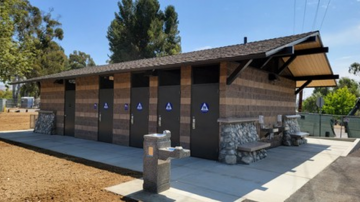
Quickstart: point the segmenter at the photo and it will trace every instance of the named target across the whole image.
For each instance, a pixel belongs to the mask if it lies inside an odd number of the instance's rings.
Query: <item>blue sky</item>
[[[242,43],[243,37],[247,36],[249,42],[295,34],[319,29],[324,45],[329,47],[328,58],[335,74],[352,78],[360,82],[360,76],[354,76],[347,73],[348,68],[352,62],[360,62],[360,0],[329,0],[313,0],[205,0],[159,0],[162,9],[169,5],[174,5],[179,17],[179,27],[181,39],[182,51],[187,52],[208,48],[218,47]],[[118,11],[117,0],[45,0],[30,0],[30,3],[44,11],[48,11],[53,8],[52,16],[61,22],[65,37],[60,43],[67,55],[76,49],[90,54],[98,65],[105,64],[109,54],[109,46],[106,36],[108,27],[114,18],[114,13]],[[306,91],[305,96],[310,95],[312,91]]]

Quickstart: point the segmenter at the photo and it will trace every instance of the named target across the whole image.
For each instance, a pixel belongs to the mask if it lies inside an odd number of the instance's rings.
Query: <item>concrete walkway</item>
[[[190,157],[182,159],[172,160],[171,181],[171,189],[160,194],[151,194],[142,191],[142,180],[139,179],[107,188],[107,190],[126,196],[144,201],[242,201],[246,199],[256,201],[284,201],[334,161],[340,156],[346,156],[359,142],[337,141],[308,138],[308,144],[297,147],[287,147],[283,146],[268,150],[268,157],[250,165],[226,165],[218,162]],[[17,132],[0,132],[0,138],[34,146],[69,155],[137,171],[142,171],[142,161],[143,149],[127,147],[64,136],[36,134],[29,131],[19,131]]]

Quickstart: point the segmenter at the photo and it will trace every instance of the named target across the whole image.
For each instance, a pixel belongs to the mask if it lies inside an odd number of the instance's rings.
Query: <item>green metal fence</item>
[[[321,131],[320,128],[320,119],[319,114],[309,113],[298,113],[301,117],[298,121],[301,131],[308,132],[310,135],[315,136],[321,136],[326,137],[324,136],[335,137],[336,135],[333,126],[335,121],[335,117],[332,115],[322,114],[321,117]]]
[[[299,126],[300,124],[301,131],[309,132],[313,136],[321,136],[325,137],[327,134],[331,137],[335,137],[334,126],[335,122],[343,126],[347,125],[346,128],[346,132],[349,138],[360,138],[360,117],[354,116],[343,116],[323,114],[321,116],[321,134],[318,126],[320,125],[319,121],[319,114],[311,113],[297,113],[302,117],[298,120]]]
[[[360,138],[360,117],[350,116],[349,116],[345,118],[345,121],[347,121],[347,129],[348,137],[351,138]]]

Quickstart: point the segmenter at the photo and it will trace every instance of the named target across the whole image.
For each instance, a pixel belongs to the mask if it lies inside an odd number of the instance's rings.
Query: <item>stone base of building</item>
[[[235,154],[226,154],[220,155],[219,161],[223,163],[231,165],[238,164],[249,164],[258,161],[267,157],[267,151],[264,149],[261,150],[252,152],[242,152],[244,151],[235,152]]]
[[[36,133],[48,134],[50,135],[55,134],[55,113],[52,111],[39,111],[38,119],[37,120],[35,124],[34,131]]]
[[[248,143],[260,141],[258,136],[256,127],[254,123],[246,123],[239,123],[223,124],[221,127],[221,133],[220,148],[219,161],[226,164],[232,165],[240,163],[243,164],[249,164],[257,161],[266,157],[267,153],[265,149],[261,149],[256,151],[249,152],[245,151],[240,151],[237,149],[239,145],[247,144]]]
[[[308,141],[304,138],[291,137],[289,134],[287,134],[283,136],[283,139],[282,144],[285,146],[298,146],[304,144],[308,143],[306,142]]]

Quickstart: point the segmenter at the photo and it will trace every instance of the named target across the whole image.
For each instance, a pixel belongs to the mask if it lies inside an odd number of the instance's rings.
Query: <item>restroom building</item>
[[[296,95],[303,89],[307,87],[318,87],[335,86],[338,75],[334,75],[326,55],[328,48],[323,45],[319,32],[311,32],[261,41],[252,42],[229,46],[167,56],[78,69],[26,80],[25,82],[38,82],[41,93],[41,110],[52,111],[56,113],[56,134],[134,147],[143,147],[143,135],[170,130],[172,135],[171,139],[173,146],[180,145],[191,150],[191,156],[217,160],[219,153],[220,135],[218,118],[230,118],[230,119],[265,116],[265,123],[275,123],[277,114],[296,114]]]

